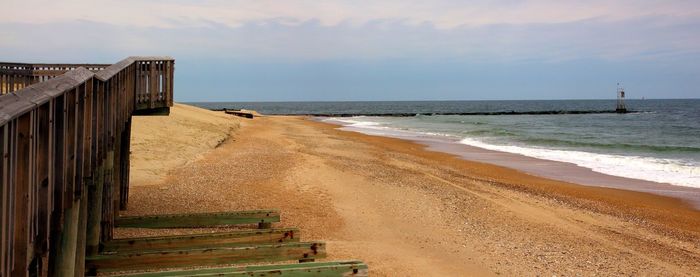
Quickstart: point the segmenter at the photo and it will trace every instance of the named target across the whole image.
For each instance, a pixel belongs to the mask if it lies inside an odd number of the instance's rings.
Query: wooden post
[[[88,206],[87,195],[87,191],[83,189],[81,200],[80,200],[78,221],[76,233],[77,238],[75,259],[74,272],[74,277],[80,277],[84,276],[85,267],[86,247],[86,232],[88,212],[87,211]]]
[[[30,133],[31,125],[31,113],[27,113],[19,118],[16,123],[17,128],[16,139],[17,141],[15,153],[13,158],[16,160],[14,204],[14,235],[13,250],[14,262],[12,276],[27,276],[30,253],[31,249],[28,249],[29,243],[29,192],[30,180],[31,138],[32,134]]]
[[[129,184],[130,156],[130,148],[131,126],[131,120],[130,115],[123,132],[121,144],[121,175],[120,182],[121,180],[120,193],[120,210],[126,210],[128,203]]]
[[[76,101],[77,89],[75,90],[69,91],[64,94],[66,106],[65,111],[65,158],[65,166],[63,170],[65,171],[65,188],[64,195],[66,208],[73,206],[73,201],[78,197],[75,197],[76,185],[76,144],[77,140],[76,125],[77,120]]]
[[[102,217],[102,199],[104,176],[104,166],[100,165],[96,171],[95,175],[95,179],[91,186],[88,189],[89,196],[88,209],[88,218],[86,238],[86,244],[87,242],[86,251],[87,255],[95,255],[98,253],[100,245],[100,229]]]
[[[80,205],[80,199],[71,202],[72,206],[65,210],[65,218],[62,235],[60,239],[59,248],[56,249],[57,255],[57,260],[54,267],[55,276],[74,276],[75,272],[75,266],[78,234]]]
[[[6,262],[7,253],[9,246],[6,237],[6,230],[8,226],[8,220],[6,204],[9,201],[7,196],[9,184],[6,180],[7,175],[6,171],[7,159],[6,155],[7,151],[7,138],[6,126],[0,126],[0,275],[7,276],[10,274],[10,268]]]
[[[121,189],[121,176],[122,140],[122,136],[123,122],[121,121],[122,109],[117,103],[119,102],[121,87],[119,78],[120,78],[119,74],[114,76],[113,81],[112,93],[114,97],[115,107],[116,107],[113,111],[114,118],[113,121],[114,127],[113,131],[114,139],[114,143],[112,149],[114,152],[114,157],[112,173],[113,182],[111,188],[113,192],[112,204],[113,218],[116,218],[120,209]]]
[[[101,241],[108,241],[112,239],[113,220],[111,211],[113,206],[112,203],[112,175],[113,169],[114,151],[108,151],[106,156],[104,180],[103,191],[103,211],[101,231]]]
[[[114,92],[112,84],[113,80],[111,80],[105,83],[104,92],[104,128],[106,157],[104,172],[103,199],[101,233],[101,241],[108,241],[112,239],[112,232],[114,220],[113,202],[114,166],[114,116],[116,112],[113,103]]]
[[[77,126],[76,179],[77,184],[74,193],[80,200],[78,215],[76,234],[77,238],[76,245],[76,251],[74,263],[74,276],[78,277],[83,276],[84,272],[83,268],[85,263],[86,245],[87,207],[88,206],[87,193],[85,186],[90,180],[89,175],[91,136],[91,122],[92,124],[91,112],[92,102],[90,96],[92,89],[92,85],[90,81],[85,84],[79,86],[76,102],[78,107],[77,112],[78,116],[76,122]]]
[[[42,255],[42,262],[48,253],[49,247],[49,243],[51,224],[52,200],[53,184],[51,175],[52,145],[52,125],[53,120],[52,111],[50,103],[46,103],[39,108],[37,121],[38,125],[37,142],[37,181],[39,186],[38,197],[38,207],[39,225],[36,246],[36,251]],[[42,272],[49,269],[43,262],[39,265]]]
[[[78,137],[76,122],[78,114],[76,110],[77,98],[78,94],[76,90],[66,92],[64,95],[65,107],[64,113],[65,123],[64,136],[65,136],[64,168],[62,169],[65,173],[64,180],[64,205],[65,211],[63,225],[63,230],[60,235],[57,257],[55,262],[54,273],[58,276],[73,276],[75,271],[77,245],[80,210],[80,198],[75,197],[76,185],[76,145]]]
[[[167,106],[169,105],[172,98],[171,89],[171,84],[170,82],[172,77],[171,76],[171,70],[172,70],[171,66],[172,62],[170,61],[164,61],[164,75],[163,73],[164,88],[163,92],[164,98],[164,105]]]
[[[150,61],[149,76],[149,89],[150,95],[149,108],[155,108],[155,102],[157,98],[157,87],[156,68],[155,61]]]
[[[52,207],[53,211],[51,218],[51,226],[55,226],[50,230],[50,249],[54,249],[49,253],[49,264],[54,266],[49,268],[49,276],[57,276],[60,268],[58,264],[62,257],[58,250],[61,249],[61,240],[63,236],[65,204],[64,206],[65,177],[64,167],[65,155],[64,147],[65,135],[64,129],[65,109],[65,94],[53,100],[51,104],[53,112],[54,128],[51,139],[53,144],[53,153],[52,160],[54,192],[50,197],[53,197]]]
[[[169,99],[168,106],[173,106],[174,100],[174,78],[175,66],[175,62],[176,61],[172,60],[168,62],[170,63],[170,68],[169,77],[170,75],[169,82],[169,92],[168,90],[169,95]]]
[[[92,132],[92,146],[91,159],[95,169],[92,175],[92,181],[88,187],[88,218],[86,234],[86,251],[87,255],[94,255],[98,253],[100,244],[100,230],[102,215],[102,194],[104,178],[104,162],[100,155],[102,146],[100,145],[102,136],[103,128],[101,123],[103,119],[103,113],[102,96],[104,87],[101,82],[95,82],[93,86],[96,89],[93,95],[93,106],[92,123],[93,127]]]

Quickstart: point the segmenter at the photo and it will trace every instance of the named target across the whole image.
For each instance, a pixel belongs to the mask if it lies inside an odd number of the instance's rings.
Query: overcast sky
[[[597,0],[565,1],[524,0],[434,1],[318,1],[211,1],[177,0],[59,1],[3,0],[0,21],[0,60],[35,62],[87,62],[112,63],[131,55],[170,55],[176,59],[176,101],[416,100],[547,99],[597,99],[615,97],[616,82],[623,82],[631,98],[700,98],[700,1],[601,1]]]

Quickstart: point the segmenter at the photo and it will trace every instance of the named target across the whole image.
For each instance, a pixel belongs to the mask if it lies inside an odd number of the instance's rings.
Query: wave
[[[343,125],[351,127],[359,127],[377,129],[388,129],[388,127],[381,126],[381,124],[376,122],[357,120],[365,117],[363,116],[360,116],[356,117],[352,117],[352,119],[341,118],[337,118],[333,117],[332,118],[324,119],[324,121],[333,121],[343,123]]]
[[[512,153],[537,158],[562,162],[572,163],[604,174],[628,178],[637,179],[689,187],[700,188],[700,166],[695,162],[680,160],[640,156],[605,154],[573,150],[550,149],[546,147],[508,145],[488,143],[473,137],[463,138],[475,134],[463,132],[458,143],[490,150]],[[345,126],[372,131],[371,134],[378,135],[401,135],[455,137],[448,134],[390,127],[378,122],[367,121],[361,117],[351,118],[331,118],[325,120],[337,122]],[[535,139],[525,143],[538,142],[552,147],[561,146],[567,146],[599,148],[612,148],[626,150],[630,148],[646,150],[652,149],[656,151],[696,151],[700,149],[693,147],[650,147],[637,145],[567,142],[569,141],[546,139]]]
[[[586,147],[602,149],[627,150],[631,150],[655,152],[677,152],[700,153],[700,148],[689,146],[669,146],[649,145],[635,144],[613,143],[604,143],[586,142],[546,138],[523,138],[518,140],[530,144],[543,144],[549,146],[581,147]]]
[[[472,138],[463,138],[459,143],[490,150],[513,153],[542,159],[572,163],[592,170],[601,173],[616,176],[665,183],[682,186],[700,188],[700,166],[679,160],[635,156],[629,156],[602,154],[579,151],[550,149],[509,145],[498,145],[486,143]]]

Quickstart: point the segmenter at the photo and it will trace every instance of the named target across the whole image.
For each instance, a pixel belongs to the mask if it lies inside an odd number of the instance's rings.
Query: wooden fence
[[[119,210],[125,209],[128,202],[129,164],[131,118],[132,114],[167,113],[173,102],[173,86],[174,60],[169,57],[131,57],[112,65],[61,65],[0,63],[0,276],[80,276],[83,272],[86,253],[92,255],[97,253],[101,245],[112,239],[114,222]]]

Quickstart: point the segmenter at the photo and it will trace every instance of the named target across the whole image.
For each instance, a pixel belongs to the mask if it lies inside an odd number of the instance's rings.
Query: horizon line
[[[222,103],[289,103],[316,102],[320,103],[327,102],[445,102],[478,101],[594,101],[607,100],[613,101],[618,100],[615,98],[607,98],[603,99],[483,99],[461,100],[298,100],[276,101],[252,101],[248,100],[234,101],[174,101],[178,103]],[[624,100],[638,100],[642,101],[647,100],[700,100],[700,97],[696,98],[627,98]]]

